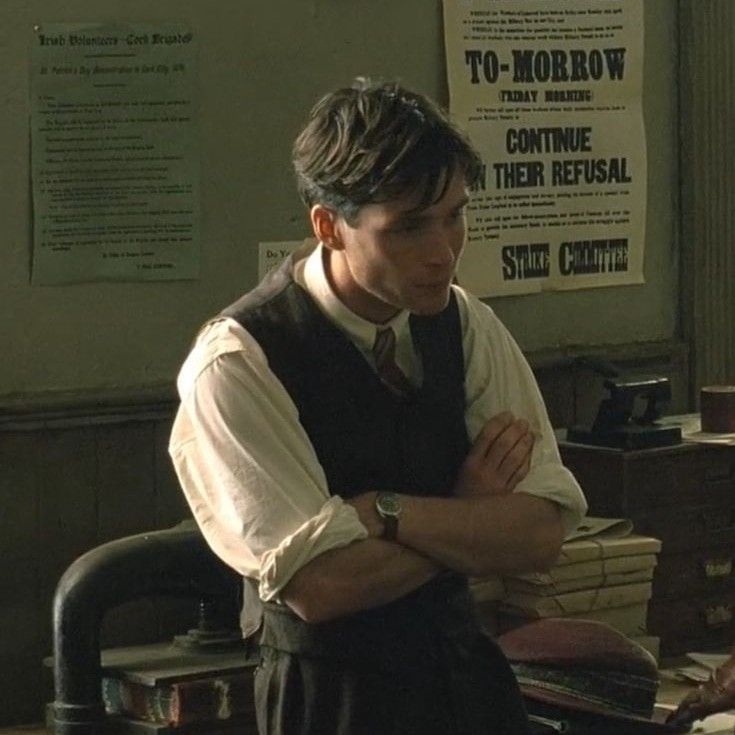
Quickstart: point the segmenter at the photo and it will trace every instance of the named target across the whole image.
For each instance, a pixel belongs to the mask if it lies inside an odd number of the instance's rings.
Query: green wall
[[[359,74],[398,78],[446,103],[447,98],[440,0],[290,0],[270,2],[239,0],[4,0],[0,9],[0,159],[2,242],[0,253],[0,338],[6,347],[0,370],[0,404],[54,391],[135,390],[170,384],[199,323],[255,283],[259,241],[298,239],[307,234],[305,217],[293,187],[289,164],[290,144],[315,97]],[[34,22],[175,21],[188,22],[198,37],[199,55],[202,197],[201,279],[187,282],[115,283],[30,287],[31,247],[28,102],[28,58]],[[648,135],[648,198],[645,285],[490,300],[526,351],[536,351],[578,345],[623,344],[674,339],[678,321],[676,27],[677,4],[667,0],[645,0],[644,108]]]

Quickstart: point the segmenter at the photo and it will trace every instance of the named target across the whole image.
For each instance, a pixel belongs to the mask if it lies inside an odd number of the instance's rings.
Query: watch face
[[[397,516],[401,511],[401,507],[399,499],[397,495],[393,493],[380,494],[378,501],[378,507],[381,513],[393,516]]]

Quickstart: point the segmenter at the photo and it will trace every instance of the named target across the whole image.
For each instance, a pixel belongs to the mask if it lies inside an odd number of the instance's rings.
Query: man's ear
[[[343,246],[338,224],[339,215],[333,210],[321,204],[314,204],[310,211],[310,217],[314,234],[325,246],[333,250],[341,250]]]

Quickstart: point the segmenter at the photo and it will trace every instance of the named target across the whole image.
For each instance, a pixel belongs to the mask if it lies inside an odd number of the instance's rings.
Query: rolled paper
[[[700,397],[701,427],[703,432],[710,433],[735,433],[735,385],[713,385],[701,388]]]

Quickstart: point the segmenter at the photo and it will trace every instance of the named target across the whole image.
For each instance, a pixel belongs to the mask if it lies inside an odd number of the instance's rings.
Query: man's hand
[[[503,494],[510,493],[529,471],[534,438],[527,421],[523,419],[517,419],[509,412],[503,412],[489,419],[477,437],[460,470],[454,489],[454,494],[459,497],[466,497],[483,494]]]
[[[709,715],[735,708],[735,655],[732,655],[725,663],[714,671],[709,681],[701,685],[695,690],[691,692],[682,700],[677,709],[667,720],[670,724],[680,725],[688,724],[696,720],[705,718]]]

